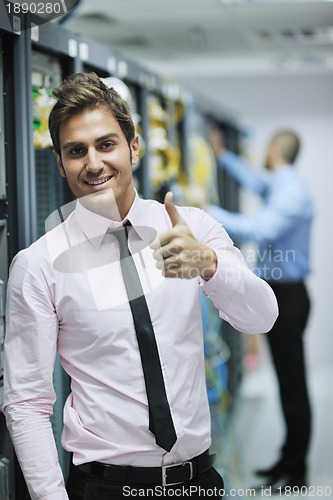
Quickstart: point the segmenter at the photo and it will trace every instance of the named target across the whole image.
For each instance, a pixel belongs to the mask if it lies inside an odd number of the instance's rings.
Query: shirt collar
[[[146,240],[147,236],[146,228],[147,224],[147,206],[145,206],[145,200],[141,199],[136,192],[136,195],[134,201],[124,221],[129,221],[135,231],[142,240]]]
[[[288,172],[289,172],[295,168],[290,164],[285,164],[273,172],[275,176],[282,175],[283,175]]]
[[[78,225],[87,238],[97,250],[99,248],[108,229],[115,229],[129,221],[135,231],[141,239],[144,239],[145,233],[143,222],[143,200],[141,200],[136,191],[134,201],[126,217],[121,221],[115,221],[94,212],[86,208],[77,199],[75,214]]]

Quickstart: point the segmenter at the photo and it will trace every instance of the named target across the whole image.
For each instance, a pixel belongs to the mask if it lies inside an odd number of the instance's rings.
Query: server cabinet
[[[5,297],[9,263],[10,262],[9,245],[9,224],[13,226],[13,220],[9,216],[12,211],[12,204],[13,200],[9,194],[10,181],[8,177],[7,160],[10,156],[6,154],[6,142],[5,125],[6,119],[5,98],[6,94],[4,82],[5,66],[3,35],[0,28],[0,409],[3,403],[3,351],[5,331]],[[19,473],[12,445],[6,428],[4,416],[0,413],[0,500],[14,498],[15,492],[15,480]]]
[[[3,96],[4,92],[3,85],[3,75],[2,46],[2,42],[0,38],[0,200],[6,200],[6,183],[5,160],[5,150],[4,127],[4,113]]]
[[[53,162],[52,149],[37,141],[41,138],[41,128],[46,124],[38,121],[42,108],[37,97],[59,83],[62,77],[75,70],[77,62],[76,43],[74,37],[60,27],[49,25],[12,33],[10,23],[3,26],[7,18],[0,16],[0,41],[2,38],[6,59],[4,65],[2,56],[0,63],[1,76],[5,65],[5,85],[6,113],[3,104],[3,93],[1,87],[0,114],[0,234],[0,279],[6,283],[10,259],[21,249],[26,247],[45,231],[45,218],[60,205],[66,202],[68,195],[66,184],[60,185],[61,179]],[[0,414],[0,466],[3,471],[1,459],[2,455],[10,460],[11,500],[24,500],[29,498],[25,484],[13,450],[5,424],[4,416]],[[68,381],[63,374],[58,361],[54,373],[54,384],[58,397],[58,401],[54,408],[52,423],[56,441],[59,451],[59,459],[66,475],[69,459],[60,445],[60,435],[62,431],[62,406],[68,386]],[[32,23],[32,19],[27,16],[23,22]],[[7,140],[4,139],[4,128],[7,128]],[[4,10],[2,2],[0,10]]]
[[[216,108],[210,103],[191,95],[187,97],[185,118],[183,126],[186,134],[187,161],[186,166],[186,178],[191,194],[185,198],[189,204],[200,206],[202,202],[206,204],[217,204],[230,211],[239,211],[239,185],[223,169],[218,166],[213,152],[208,140],[208,133],[211,126],[218,126],[223,132],[227,147],[235,152],[239,151],[243,133],[241,129],[228,114]],[[214,364],[219,359],[221,363],[219,367],[220,374],[218,375],[215,368],[210,365],[209,370],[210,376],[215,371],[216,377],[212,383],[216,389],[211,388],[211,394],[215,394],[213,409],[217,411],[216,401],[219,401],[219,412],[223,406],[223,412],[231,410],[237,398],[237,392],[242,375],[243,351],[243,336],[227,323],[218,318],[217,310],[206,305],[203,300],[204,330],[209,336],[206,353],[207,357],[212,357]],[[217,387],[226,391],[219,399],[216,392]],[[218,382],[217,377],[223,378],[222,383]],[[207,365],[211,362],[206,357]],[[222,363],[226,364],[222,369]]]
[[[160,93],[156,90],[149,93],[147,102],[148,122],[148,128],[147,132],[148,136],[149,146],[147,150],[147,155],[149,174],[149,180],[153,197],[163,203],[164,197],[167,191],[171,190],[179,191],[178,186],[184,185],[184,176],[182,175],[185,170],[183,160],[183,143],[180,124],[182,120],[182,102],[171,99],[166,93]]]
[[[32,55],[31,89],[33,138],[35,165],[36,214],[37,228],[37,236],[39,237],[45,233],[45,222],[47,218],[51,213],[67,203],[69,196],[66,181],[60,176],[52,148],[51,140],[48,128],[48,115],[53,105],[52,90],[61,83],[63,72],[61,63],[58,57],[41,52],[33,48]]]

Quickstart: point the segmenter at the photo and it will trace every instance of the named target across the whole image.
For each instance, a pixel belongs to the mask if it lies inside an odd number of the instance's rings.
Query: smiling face
[[[59,132],[61,156],[54,151],[61,176],[66,177],[69,187],[72,192],[86,208],[114,220],[121,220],[126,216],[134,200],[135,194],[132,172],[132,167],[138,162],[139,148],[137,137],[128,145],[123,131],[111,112],[102,106],[91,109],[87,109],[82,112],[71,117],[61,123]]]

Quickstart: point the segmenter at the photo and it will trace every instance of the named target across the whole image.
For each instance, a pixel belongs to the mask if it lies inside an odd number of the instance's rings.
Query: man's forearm
[[[219,165],[232,177],[244,188],[252,191],[262,197],[266,192],[268,185],[266,178],[262,171],[254,168],[245,161],[243,157],[239,156],[232,152],[227,151],[218,157]]]
[[[51,425],[49,420],[49,416],[44,414],[42,410],[34,409],[28,401],[14,406],[8,406],[5,410],[7,424],[22,471],[32,500],[68,500],[68,496],[65,489],[63,475],[58,460],[57,450],[55,444]]]
[[[256,276],[247,266],[239,250],[235,247],[229,247],[217,252],[218,262],[218,266],[215,274],[210,280],[203,283],[203,290],[210,298],[216,307],[220,312],[220,316],[227,321],[236,329],[245,333],[265,333],[269,331],[275,322],[278,315],[278,308],[276,298],[270,286],[264,281]]]

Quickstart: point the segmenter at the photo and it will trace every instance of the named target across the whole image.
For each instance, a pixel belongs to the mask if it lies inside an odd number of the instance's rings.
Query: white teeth
[[[102,184],[106,182],[111,179],[111,176],[103,179],[102,179],[94,181],[88,181],[86,182],[90,185],[97,185]]]

